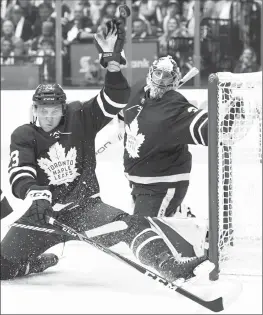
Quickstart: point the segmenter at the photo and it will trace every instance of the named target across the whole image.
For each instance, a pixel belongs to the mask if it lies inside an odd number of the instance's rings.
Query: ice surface
[[[124,314],[210,314],[210,312],[191,301],[147,278],[131,268],[84,243],[73,241],[67,243],[64,249],[61,244],[49,250],[63,256],[58,265],[45,271],[44,273],[14,280],[1,282],[1,314],[8,314]],[[194,161],[191,177],[191,182],[185,203],[192,207],[192,211],[197,215],[207,218],[208,201],[207,196],[208,189],[207,172],[207,149],[200,147],[192,147]],[[243,283],[243,291],[237,300],[222,313],[229,314],[262,314],[262,277],[243,277],[237,278]],[[8,155],[6,144],[1,153],[1,185],[15,210],[15,212],[1,222],[1,239],[6,232],[10,223],[21,215],[27,206],[21,201],[12,197],[8,183],[7,173]],[[113,187],[120,183],[119,189],[112,190],[106,199],[110,203],[110,195],[114,204],[118,198],[119,206],[127,209],[129,197],[127,186],[123,185],[125,178],[116,178],[122,173],[113,167],[109,169],[105,164],[105,169],[117,173],[113,186],[109,176],[105,176],[105,182],[101,183],[104,187]],[[3,105],[1,119],[5,118],[5,128],[9,128],[6,121],[15,117],[8,108],[3,113]],[[125,245],[119,244],[115,249],[125,254],[131,255]],[[8,143],[8,138],[12,130],[5,130],[4,144]],[[101,170],[99,178],[103,178]],[[235,278],[229,275],[229,279]]]

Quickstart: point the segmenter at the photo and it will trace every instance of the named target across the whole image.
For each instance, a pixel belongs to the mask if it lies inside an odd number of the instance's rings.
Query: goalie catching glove
[[[94,41],[99,53],[100,64],[105,68],[107,67],[109,61],[116,61],[117,63],[125,65],[126,61],[123,49],[125,40],[125,36],[126,34],[124,25],[123,21],[114,19],[106,23],[104,30],[97,32],[94,36]]]
[[[52,198],[52,194],[50,191],[48,186],[42,186],[34,185],[29,188],[29,189],[27,193],[26,198],[32,200],[32,204],[26,212],[23,217],[26,220],[32,224],[43,225],[47,225],[46,216],[52,217],[56,217],[54,216],[55,212],[54,212],[51,204]]]

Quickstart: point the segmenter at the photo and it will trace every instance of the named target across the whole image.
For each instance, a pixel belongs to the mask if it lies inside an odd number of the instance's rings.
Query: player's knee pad
[[[15,278],[19,271],[19,265],[10,261],[5,258],[1,256],[0,255],[1,265],[1,280],[9,280]]]

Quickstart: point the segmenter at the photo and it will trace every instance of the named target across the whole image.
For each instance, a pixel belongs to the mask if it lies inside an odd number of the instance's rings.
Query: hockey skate
[[[28,263],[21,269],[17,275],[18,276],[25,276],[34,273],[40,273],[49,268],[56,265],[57,264],[59,259],[58,258],[55,254],[51,253],[44,253],[36,258],[35,260]]]

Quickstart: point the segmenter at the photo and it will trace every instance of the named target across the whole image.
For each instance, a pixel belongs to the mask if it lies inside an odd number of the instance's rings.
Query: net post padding
[[[220,274],[235,274],[254,275],[261,274],[262,256],[262,219],[262,107],[262,72],[243,74],[236,74],[225,72],[210,75],[208,86],[209,139],[209,259],[215,263],[215,269],[210,275],[210,280],[217,280]]]

